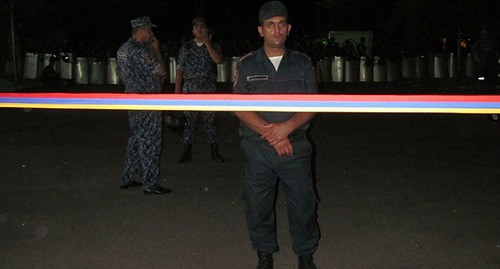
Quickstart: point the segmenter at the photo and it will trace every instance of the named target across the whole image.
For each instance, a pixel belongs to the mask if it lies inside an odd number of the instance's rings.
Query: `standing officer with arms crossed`
[[[275,198],[278,176],[281,181],[286,198],[290,231],[293,241],[293,250],[298,257],[299,269],[316,269],[312,256],[317,247],[320,236],[316,212],[317,201],[314,190],[312,172],[312,147],[306,136],[306,131],[315,113],[305,112],[234,112],[241,122],[239,132],[242,137],[241,147],[245,157],[245,175],[246,217],[250,238],[258,256],[258,269],[273,269],[273,253],[279,250],[276,237]],[[237,75],[233,91],[240,94],[265,94],[280,93],[284,94],[303,93],[317,93],[317,84],[311,59],[300,52],[289,50],[285,47],[285,42],[292,26],[288,22],[288,15],[285,7],[280,1],[269,1],[260,8],[258,32],[263,38],[263,47],[243,57],[238,64]]]
[[[135,110],[128,112],[129,117],[130,133],[127,150],[124,170],[121,178],[120,189],[143,186],[144,194],[162,194],[171,193],[170,189],[159,186],[160,158],[162,139],[162,111],[143,111]],[[166,75],[159,48],[159,42],[153,33],[152,27],[156,26],[152,24],[149,17],[139,17],[131,20],[132,36],[124,43],[120,47],[117,52],[118,72],[125,85],[125,93],[150,94],[160,93],[162,77]],[[143,183],[132,180],[140,168],[143,178]]]

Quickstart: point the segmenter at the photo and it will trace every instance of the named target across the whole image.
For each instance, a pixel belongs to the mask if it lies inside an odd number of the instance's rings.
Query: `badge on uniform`
[[[246,77],[247,82],[256,81],[262,81],[269,80],[269,76],[267,75],[256,75],[252,76],[247,76],[247,79]]]

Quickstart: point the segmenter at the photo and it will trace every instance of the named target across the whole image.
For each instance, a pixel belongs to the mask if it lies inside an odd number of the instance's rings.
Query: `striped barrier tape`
[[[500,95],[349,95],[327,94],[268,94],[264,95],[250,94],[135,94],[113,93],[0,93],[0,108],[32,108],[55,109],[148,110],[197,111],[247,111],[302,112],[352,112],[375,113],[458,113],[481,114],[500,114]]]

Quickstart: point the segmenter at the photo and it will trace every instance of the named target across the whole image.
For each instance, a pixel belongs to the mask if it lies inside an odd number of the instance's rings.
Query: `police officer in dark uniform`
[[[128,111],[130,131],[124,170],[121,178],[120,189],[143,186],[144,194],[162,194],[171,193],[170,189],[164,188],[159,185],[160,158],[162,137],[162,111]],[[151,23],[150,18],[146,16],[131,20],[132,36],[120,46],[117,53],[118,73],[125,86],[125,93],[142,94],[153,94],[161,92],[161,79],[166,75],[159,48],[159,42],[154,35],[152,29],[155,25]],[[133,180],[137,172],[142,172],[143,183]]]
[[[312,256],[317,247],[320,235],[316,214],[317,201],[313,185],[312,166],[312,147],[306,136],[306,131],[315,113],[305,112],[234,112],[241,122],[239,132],[242,137],[241,147],[245,157],[245,179],[246,215],[250,238],[258,256],[258,269],[266,269],[273,268],[273,253],[279,251],[276,236],[275,205],[277,181],[278,176],[286,196],[290,230],[293,241],[293,249],[299,260],[299,269],[316,268]],[[300,93],[317,93],[317,86],[312,60],[304,54],[285,48],[285,42],[291,28],[285,6],[280,1],[271,1],[264,4],[260,10],[258,31],[264,40],[262,48],[243,57],[238,64],[237,76],[233,90],[237,94]]]

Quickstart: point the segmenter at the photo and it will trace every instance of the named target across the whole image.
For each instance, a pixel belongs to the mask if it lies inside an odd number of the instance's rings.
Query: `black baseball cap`
[[[276,16],[281,16],[285,17],[288,22],[288,14],[286,8],[282,2],[278,1],[269,1],[262,6],[259,12],[259,23],[261,23],[265,20]]]

